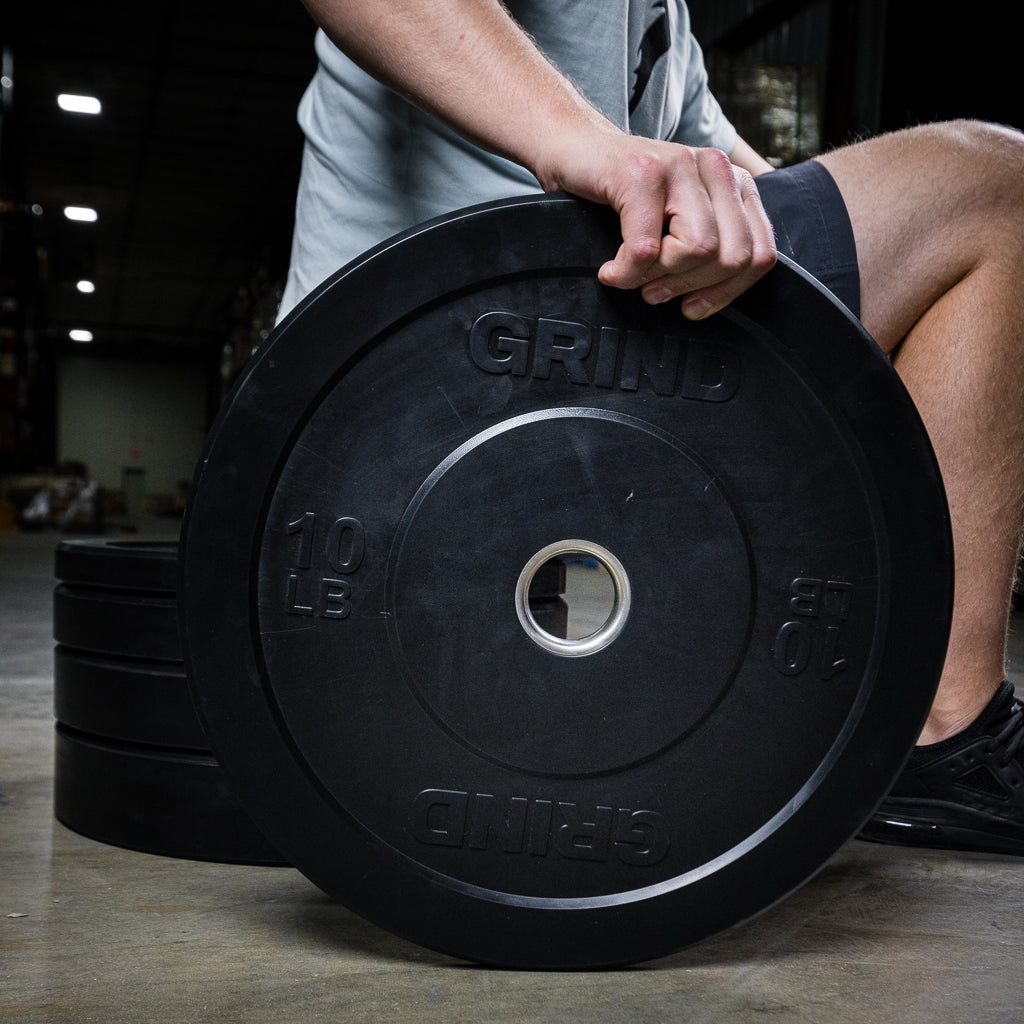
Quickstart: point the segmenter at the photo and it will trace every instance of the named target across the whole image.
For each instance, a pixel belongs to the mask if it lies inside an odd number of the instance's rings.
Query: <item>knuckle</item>
[[[766,273],[776,264],[778,255],[774,240],[770,240],[770,242],[762,246],[755,248],[750,263],[750,269],[760,274]]]
[[[648,264],[657,260],[660,254],[661,247],[659,241],[652,237],[640,237],[623,244],[623,254],[629,262],[636,264]]]
[[[721,262],[720,240],[716,232],[706,232],[690,238],[687,249],[691,257],[701,262]]]
[[[715,234],[695,234],[666,237],[659,263],[668,273],[692,272],[703,266],[713,265],[717,263],[719,254],[719,241]]]
[[[673,143],[644,140],[642,145],[637,146],[628,154],[626,166],[629,178],[636,184],[643,185],[661,190],[671,187],[672,183],[696,170],[698,161],[697,152],[689,147]]]
[[[732,173],[737,187],[741,195],[746,196],[757,194],[757,189],[753,175],[746,169],[737,165],[731,165]]]
[[[665,175],[665,164],[660,153],[650,148],[642,148],[631,153],[628,159],[627,166],[630,178],[637,183],[657,182],[663,179]]]
[[[727,154],[716,148],[704,148],[697,151],[697,158],[703,172],[722,176],[734,181],[734,167]]]
[[[752,266],[754,255],[752,245],[739,244],[723,250],[719,254],[719,263],[723,270],[730,276],[744,273]]]

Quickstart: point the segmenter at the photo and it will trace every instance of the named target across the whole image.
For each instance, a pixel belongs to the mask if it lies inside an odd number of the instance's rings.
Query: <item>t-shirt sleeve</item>
[[[684,92],[678,124],[670,140],[688,145],[714,147],[730,154],[737,140],[737,131],[725,115],[718,101],[710,90],[702,50],[693,36],[689,34],[688,45],[679,49],[685,53]]]

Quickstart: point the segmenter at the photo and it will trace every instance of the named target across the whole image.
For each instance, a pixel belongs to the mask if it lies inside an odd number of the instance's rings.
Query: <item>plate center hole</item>
[[[568,657],[575,657],[596,653],[614,640],[624,626],[630,605],[630,587],[624,569],[614,555],[598,545],[578,540],[568,540],[547,546],[529,561],[521,574],[516,594],[517,612],[522,626],[535,643],[553,653]]]
[[[615,610],[616,588],[608,567],[601,559],[591,554],[573,552],[558,555],[545,562],[535,573],[528,592],[530,611],[539,627],[554,638],[575,641],[592,636],[606,624]]]

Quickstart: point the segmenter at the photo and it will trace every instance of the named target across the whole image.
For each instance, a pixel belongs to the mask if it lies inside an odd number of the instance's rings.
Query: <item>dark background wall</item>
[[[286,262],[301,141],[294,109],[313,69],[312,22],[298,0],[254,4],[249,0],[57,0],[50,4],[14,2],[0,22],[0,479],[84,455],[96,466],[146,466],[151,480],[176,479],[195,452],[173,461],[153,439],[168,433],[145,409],[185,417],[184,402],[157,399],[173,376],[178,390],[204,392],[198,408],[188,402],[190,447],[197,446],[230,381],[271,326]],[[780,166],[860,137],[936,119],[973,116],[1024,128],[1024,92],[1019,81],[1018,33],[1009,20],[1017,5],[978,0],[690,0],[694,31],[703,45],[715,90],[745,137]],[[101,119],[75,119],[56,109],[55,93],[96,90],[105,102]],[[97,206],[97,224],[70,225],[60,213],[66,201]],[[73,327],[88,327],[96,339],[84,348],[68,339]],[[127,411],[115,432],[107,420],[115,399]],[[74,285],[79,276],[96,280],[95,294],[79,295]],[[186,366],[191,384],[166,369]],[[88,378],[91,402],[75,391]],[[95,373],[84,374],[81,361],[93,361]]]
[[[939,0],[695,0],[690,5],[695,35],[703,45],[715,90],[744,135],[749,135],[779,163],[788,163],[860,137],[923,122],[961,117],[987,119],[1024,128],[1024,92],[1020,85],[1019,39],[1007,20],[1014,5],[986,0],[968,4]],[[790,114],[797,110],[800,128],[794,128]]]
[[[981,118],[1024,128],[1024,90],[1021,78],[1021,39],[1015,14],[1021,10],[1017,4],[985,0],[969,3],[955,3],[950,0],[890,0],[887,6],[887,30],[881,60],[883,75],[881,127],[894,128],[912,123],[959,117]]]

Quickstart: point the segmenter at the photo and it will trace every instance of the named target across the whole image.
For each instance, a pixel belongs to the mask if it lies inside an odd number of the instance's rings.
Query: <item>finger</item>
[[[742,201],[747,214],[747,221],[750,231],[751,253],[750,264],[759,278],[773,266],[778,258],[774,230],[761,200],[760,194],[752,174],[736,166],[734,170]]]
[[[611,202],[619,214],[623,241],[615,259],[603,267],[600,276],[604,283],[625,288],[639,287],[653,279],[679,272],[692,263],[699,265],[717,253],[718,241],[715,214],[697,164],[699,151],[673,144],[664,144],[657,152],[646,152],[632,163],[622,204]]]
[[[679,294],[726,283],[732,278],[744,276],[752,256],[752,232],[739,181],[726,154],[718,150],[705,149],[696,151],[696,165],[713,219],[713,227],[705,227],[703,236],[687,235],[680,218],[674,218],[669,235],[664,241],[661,263],[675,293]],[[647,290],[653,296],[664,296],[667,280]]]
[[[684,270],[653,279],[643,289],[644,298],[651,302],[662,302],[672,297],[685,294],[683,313],[693,319],[701,319],[721,309],[749,287],[774,265],[776,254],[773,232],[752,177],[737,167],[728,171],[733,181],[728,189],[721,180],[708,180],[709,194],[714,193],[716,215],[718,219],[719,248],[714,259],[682,266]],[[663,251],[673,244],[666,240]],[[669,262],[663,254],[660,264]]]
[[[683,179],[669,197],[667,232],[663,238],[660,258],[651,270],[660,272],[644,288],[644,298],[651,302],[665,301],[669,297],[719,283],[745,270],[751,255],[751,233],[738,184],[728,157],[721,150],[704,149],[692,151],[693,174]]]
[[[622,241],[613,260],[606,262],[599,270],[599,279],[606,285],[624,289],[640,287],[654,272],[661,251],[665,202],[665,189],[657,182],[650,182],[633,191],[618,210]]]
[[[702,319],[722,309],[769,271],[778,260],[774,232],[760,199],[760,195],[752,177],[744,171],[737,174],[737,181],[749,228],[749,257],[743,270],[709,286],[690,291],[683,300],[682,311],[690,319]]]
[[[752,179],[748,173],[733,165],[725,153],[716,149],[698,150],[697,166],[714,211],[717,226],[718,244],[715,261],[722,269],[726,276],[744,273],[751,259],[753,246],[752,239],[753,231],[745,189],[748,182],[752,185]]]

